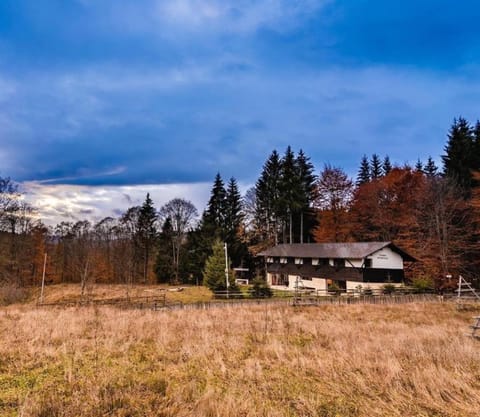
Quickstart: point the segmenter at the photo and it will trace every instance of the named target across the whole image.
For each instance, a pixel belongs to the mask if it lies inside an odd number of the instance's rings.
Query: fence
[[[98,300],[88,299],[39,304],[43,307],[69,307],[92,306],[112,306],[124,309],[147,309],[156,311],[189,310],[202,310],[243,306],[264,305],[318,306],[323,305],[381,304],[403,304],[417,302],[441,302],[449,300],[454,300],[454,296],[443,296],[432,293],[426,293],[418,294],[410,292],[377,295],[353,294],[344,293],[340,295],[315,291],[310,293],[280,292],[274,292],[272,297],[253,298],[251,294],[238,292],[229,292],[227,297],[226,291],[215,294],[218,299],[210,301],[191,303],[173,302],[166,299],[165,295],[159,296],[132,297],[128,298],[104,299]]]

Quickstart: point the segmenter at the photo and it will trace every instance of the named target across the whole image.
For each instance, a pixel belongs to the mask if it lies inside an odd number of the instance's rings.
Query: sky
[[[377,153],[401,164],[432,156],[439,164],[452,118],[462,116],[473,122],[480,117],[480,3],[473,1],[432,0],[392,2],[368,0],[115,0],[1,0],[0,5],[0,175],[17,180],[46,223],[117,216],[131,205],[141,204],[147,192],[151,192],[157,208],[175,196],[190,199],[201,213],[206,203],[215,174],[220,172],[225,181],[234,176],[244,190],[254,183],[273,148],[282,153],[289,144],[296,151],[303,149],[319,171],[326,162],[343,168],[354,176],[363,154]]]

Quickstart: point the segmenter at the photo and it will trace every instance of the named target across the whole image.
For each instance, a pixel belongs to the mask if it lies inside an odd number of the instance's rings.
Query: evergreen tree
[[[297,168],[295,155],[290,146],[288,146],[281,162],[281,174],[279,186],[280,196],[280,213],[282,221],[283,231],[283,242],[293,243],[293,218],[300,214],[302,208],[302,185]],[[287,226],[288,228],[288,240],[287,237]]]
[[[421,158],[418,158],[416,163],[415,166],[415,171],[424,173],[424,168],[423,164],[420,159]]]
[[[478,119],[477,121],[474,128],[474,140],[472,156],[473,156],[473,162],[472,166],[474,170],[479,171],[480,171],[480,122]],[[478,179],[476,183],[478,184]]]
[[[389,174],[391,172],[392,168],[392,167],[389,156],[387,154],[384,159],[382,169],[384,177],[385,176]]]
[[[301,203],[300,220],[297,215],[294,220],[300,223],[299,227],[300,235],[296,241],[302,242],[311,240],[313,231],[316,225],[316,217],[312,206],[317,196],[317,191],[316,182],[317,178],[314,173],[314,167],[310,160],[301,149],[298,154],[296,160],[297,172],[301,186]]]
[[[155,271],[158,283],[169,283],[173,282],[175,275],[174,255],[172,242],[174,234],[171,219],[167,217],[162,227],[162,230],[158,239],[158,249],[155,267]]]
[[[379,179],[382,175],[382,164],[380,159],[378,155],[377,154],[373,154],[370,163],[370,177],[372,180]]]
[[[362,158],[359,171],[357,177],[356,185],[359,186],[366,183],[370,182],[371,179],[370,174],[370,165],[368,159],[366,155],[365,154]]]
[[[225,205],[225,212],[224,216],[225,220],[225,235],[228,241],[234,240],[236,236],[242,220],[242,201],[241,197],[236,180],[232,177],[229,182],[226,192]]]
[[[310,207],[315,200],[316,196],[316,188],[315,184],[316,180],[316,177],[314,173],[314,167],[310,160],[310,158],[306,156],[301,148],[295,161],[297,169],[297,173],[301,186],[301,200],[302,208],[307,209]]]
[[[281,165],[280,156],[275,149],[265,163],[259,179],[257,180],[255,188],[255,195],[257,216],[256,223],[263,232],[264,240],[270,241],[270,243],[276,242],[277,238],[277,231],[279,220],[280,193]]]
[[[138,233],[138,241],[143,253],[143,283],[147,282],[151,250],[155,242],[157,232],[156,228],[157,214],[149,194],[148,192],[146,198],[139,212],[137,229]]]
[[[226,202],[226,192],[223,181],[221,177],[220,173],[217,173],[215,178],[207,208],[205,215],[206,221],[217,228],[221,230],[224,228],[225,224]]]
[[[427,162],[424,167],[424,173],[428,176],[426,177],[432,178],[436,176],[437,176],[438,169],[434,161],[431,156],[429,156]]]
[[[469,196],[472,185],[472,169],[474,169],[476,156],[474,154],[474,132],[467,120],[461,117],[459,119],[455,119],[449,131],[447,144],[444,149],[445,153],[442,157],[444,168],[444,174],[455,181],[464,190],[465,198]]]
[[[203,284],[213,291],[223,291],[227,290],[225,269],[226,269],[225,261],[224,244],[218,238],[214,243],[212,249],[212,254],[206,261],[203,276]],[[234,281],[233,274],[229,270],[229,290],[233,292],[238,290]]]
[[[239,237],[239,230],[243,219],[242,206],[242,199],[235,179],[231,178],[228,184],[226,194],[226,211],[225,234],[224,241],[227,242],[229,250],[229,255],[234,266],[246,265],[249,261],[250,254],[246,245]]]

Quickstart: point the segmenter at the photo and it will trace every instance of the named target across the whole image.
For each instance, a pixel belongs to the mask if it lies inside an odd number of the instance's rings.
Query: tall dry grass
[[[257,306],[199,311],[157,312],[116,310],[112,308],[51,310],[21,307],[0,309],[0,416],[17,415],[28,417],[83,416],[340,416],[478,416],[480,412],[480,343],[465,336],[472,313],[459,313],[449,304],[413,304],[393,306],[338,306],[295,309],[291,307]]]

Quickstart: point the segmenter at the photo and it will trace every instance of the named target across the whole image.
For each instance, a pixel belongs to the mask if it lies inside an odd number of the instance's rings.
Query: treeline
[[[35,219],[35,209],[25,203],[15,183],[8,178],[0,178],[0,282],[24,286],[40,284],[46,253],[47,257],[46,282],[80,282],[83,287],[92,282],[202,284],[205,265],[214,248],[219,251],[219,242],[227,244],[231,267],[248,268],[250,276],[257,275],[262,266],[254,256],[261,250],[277,243],[364,241],[393,241],[421,260],[409,271],[410,277],[424,275],[442,286],[447,274],[464,274],[474,278],[480,266],[479,228],[480,220],[480,122],[472,126],[466,119],[460,118],[451,125],[442,157],[442,168],[437,167],[431,156],[425,162],[418,160],[414,166],[394,164],[388,156],[362,156],[356,179],[351,179],[342,168],[327,164],[317,174],[309,157],[300,149],[296,154],[289,146],[282,155],[275,150],[268,157],[254,186],[242,196],[236,180],[232,177],[226,184],[219,173],[215,177],[207,206],[201,216],[191,202],[181,198],[174,199],[157,209],[149,194],[141,206],[131,207],[117,218],[108,217],[94,224],[87,221],[63,222],[52,228]]]

